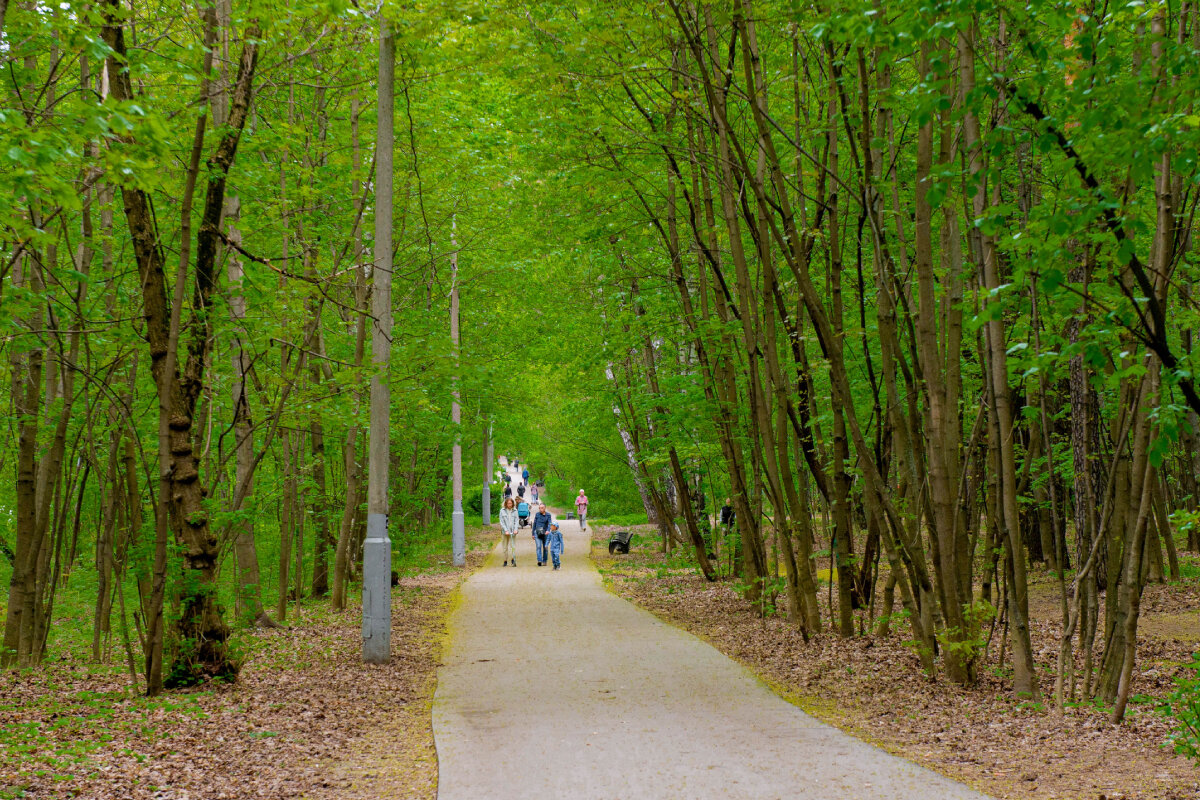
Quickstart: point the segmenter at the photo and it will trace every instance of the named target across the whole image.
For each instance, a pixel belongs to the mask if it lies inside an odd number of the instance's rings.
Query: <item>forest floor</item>
[[[633,528],[644,542],[626,555],[609,556],[606,541],[614,528],[593,525],[593,557],[612,590],[667,621],[697,635],[756,673],[782,694],[813,715],[867,741],[1000,798],[1124,800],[1193,800],[1200,795],[1200,767],[1172,753],[1168,742],[1173,722],[1163,711],[1163,702],[1200,643],[1200,588],[1194,578],[1175,585],[1150,585],[1144,594],[1135,689],[1124,725],[1108,724],[1108,710],[1095,704],[1069,704],[1061,718],[1052,711],[1053,679],[1061,630],[1055,581],[1042,574],[1031,577],[1031,625],[1044,698],[1041,702],[1017,701],[1011,695],[1011,669],[995,662],[996,645],[980,671],[979,686],[969,690],[923,679],[903,621],[897,621],[890,636],[862,635],[843,640],[827,632],[804,643],[799,629],[777,615],[761,618],[756,607],[743,600],[730,579],[707,583],[685,557],[662,554],[654,527]],[[829,620],[826,592],[821,592],[823,619]]]
[[[483,560],[495,537],[477,527],[469,530],[468,569],[451,570],[448,555],[432,558],[420,574],[405,578],[393,592],[392,662],[381,667],[361,663],[361,612],[356,592],[344,613],[330,612],[328,599],[291,606],[285,628],[238,631],[235,636],[245,658],[237,683],[170,692],[152,700],[130,691],[128,674],[113,666],[97,666],[68,656],[35,670],[0,674],[0,798],[88,798],[92,800],[248,800],[252,798],[304,798],[314,800],[370,798],[436,798],[438,768],[429,718],[445,618],[456,588]]]

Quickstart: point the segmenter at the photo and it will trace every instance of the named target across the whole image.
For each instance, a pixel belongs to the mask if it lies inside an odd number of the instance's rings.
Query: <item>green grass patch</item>
[[[649,524],[645,513],[629,513],[627,514],[618,514],[602,516],[595,516],[589,515],[587,520],[590,525],[595,525],[629,527],[639,526]]]

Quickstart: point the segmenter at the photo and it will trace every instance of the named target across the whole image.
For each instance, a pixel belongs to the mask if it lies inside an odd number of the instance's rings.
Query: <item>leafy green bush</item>
[[[464,511],[469,514],[482,515],[482,488],[469,488],[464,490]],[[494,518],[503,502],[503,482],[498,481],[490,486],[490,504],[491,512]]]
[[[1172,733],[1171,740],[1176,752],[1194,759],[1200,758],[1200,653],[1194,653],[1192,664],[1186,665],[1185,670],[1190,670],[1192,675],[1176,678],[1176,689],[1169,698],[1170,714],[1176,721],[1177,725]]]
[[[965,662],[974,661],[982,654],[987,644],[986,625],[996,616],[996,608],[987,600],[978,600],[972,602],[964,608],[964,617],[967,636],[959,628],[946,628],[935,635],[943,650],[954,653]]]

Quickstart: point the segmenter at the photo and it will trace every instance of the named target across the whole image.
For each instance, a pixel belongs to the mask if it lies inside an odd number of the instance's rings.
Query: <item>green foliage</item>
[[[456,569],[452,563],[450,550],[451,532],[451,523],[448,517],[427,527],[400,535],[393,536],[392,567],[401,576],[408,576],[425,573],[447,572]],[[473,542],[469,534],[468,545],[471,549],[491,547],[494,543],[485,538]],[[472,527],[468,523],[468,534]]]
[[[1194,654],[1192,664],[1185,665],[1184,669],[1192,673],[1175,679],[1175,690],[1169,697],[1170,714],[1176,723],[1171,739],[1175,752],[1185,755],[1193,759],[1200,759],[1200,654]]]
[[[988,641],[986,626],[996,616],[996,607],[986,600],[979,599],[972,601],[963,608],[964,625],[962,629],[951,627],[942,628],[936,633],[936,638],[942,649],[957,656],[962,663],[972,663],[982,655]]]
[[[758,613],[763,618],[776,615],[778,611],[777,601],[780,595],[786,591],[786,581],[784,577],[764,576],[758,579],[748,582],[738,578],[734,580],[733,585],[734,590],[744,596],[748,596],[752,589],[757,589],[759,598]]]
[[[1170,527],[1179,533],[1188,536],[1200,526],[1200,511],[1189,511],[1182,508],[1171,513],[1169,517]]]

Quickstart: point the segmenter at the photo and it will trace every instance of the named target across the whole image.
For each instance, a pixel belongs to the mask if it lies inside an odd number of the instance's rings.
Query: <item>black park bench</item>
[[[631,539],[633,534],[628,531],[617,531],[610,538],[608,548],[610,554],[618,553],[627,554],[629,553]]]

